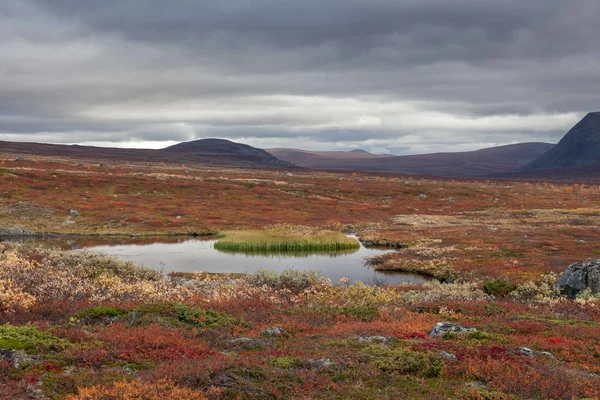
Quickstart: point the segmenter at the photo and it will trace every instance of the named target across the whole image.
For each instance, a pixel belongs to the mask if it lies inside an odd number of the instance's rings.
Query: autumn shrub
[[[556,283],[558,279],[557,275],[552,273],[541,276],[537,281],[528,281],[517,285],[514,291],[509,294],[510,297],[518,301],[525,302],[550,303],[555,302],[560,297],[558,289],[556,287]]]
[[[179,387],[167,379],[163,379],[153,382],[145,382],[138,380],[123,380],[110,385],[99,385],[86,388],[84,387],[78,388],[78,393],[66,397],[67,400],[105,400],[136,399],[153,400],[176,399],[199,400],[204,400],[208,399],[202,392],[191,390],[193,389]]]
[[[398,348],[394,349],[389,349],[385,347],[376,345],[371,345],[363,350],[363,355],[383,372],[392,372],[415,375],[425,377],[437,377],[441,375],[445,365],[438,355],[432,352],[419,352],[409,349]]]
[[[266,286],[275,290],[288,290],[293,293],[299,293],[318,284],[322,284],[327,281],[319,271],[302,271],[290,269],[287,269],[280,273],[268,270],[260,270],[247,276],[247,280],[251,285],[258,286]]]
[[[506,281],[498,279],[488,281],[484,283],[484,291],[486,294],[493,295],[499,297],[503,297],[516,290],[517,286]]]
[[[29,308],[38,303],[66,300],[75,301],[87,300],[98,301],[119,301],[134,300],[149,301],[182,299],[191,297],[184,287],[176,287],[158,272],[124,261],[94,253],[43,249],[43,248],[14,244],[0,244],[0,311],[14,312],[18,308]]]
[[[57,337],[50,333],[40,330],[34,326],[30,325],[20,326],[14,326],[8,323],[0,326],[0,348],[12,350],[17,350],[36,351],[45,349],[58,351],[67,347],[71,344],[66,340]]]

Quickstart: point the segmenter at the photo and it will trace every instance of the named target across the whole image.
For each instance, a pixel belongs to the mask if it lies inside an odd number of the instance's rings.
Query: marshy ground
[[[289,229],[334,232],[337,241],[343,231],[354,231],[362,241],[397,249],[370,262],[378,269],[423,273],[450,282],[381,287],[328,282],[314,274],[290,273],[222,277],[210,275],[186,276],[176,280],[117,260],[86,253],[54,250],[7,243],[0,246],[0,396],[7,398],[147,398],[441,398],[481,399],[524,398],[598,398],[600,394],[600,299],[588,295],[571,301],[558,295],[553,284],[570,263],[597,257],[600,251],[600,187],[575,183],[475,181],[459,181],[347,173],[219,170],[179,165],[122,164],[100,167],[98,163],[46,158],[21,163],[7,156],[0,161],[0,230],[12,232],[44,232],[94,234],[178,234],[227,232],[224,238],[278,224],[288,224]],[[429,337],[430,328],[442,320],[477,329],[475,333]]]

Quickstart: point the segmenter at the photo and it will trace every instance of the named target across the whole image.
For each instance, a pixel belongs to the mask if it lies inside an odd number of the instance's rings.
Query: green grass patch
[[[440,376],[445,365],[438,355],[432,352],[419,352],[408,349],[390,349],[380,346],[373,345],[368,347],[363,350],[363,354],[376,366],[383,372],[393,372],[431,378]]]
[[[70,342],[64,339],[59,338],[47,332],[41,331],[31,325],[15,326],[8,324],[0,325],[0,348],[11,350],[24,350],[34,352],[44,349],[53,350],[61,350],[69,346]]]
[[[276,253],[298,253],[354,251],[360,249],[360,244],[356,239],[350,238],[340,232],[329,230],[322,230],[314,228],[285,225],[276,225],[257,230],[226,231],[217,236],[221,239],[214,244],[215,249],[226,252],[239,252],[253,254]]]
[[[101,306],[99,307],[91,308],[80,312],[74,316],[75,320],[85,321],[87,322],[104,319],[118,319],[122,317],[129,312],[119,308]]]
[[[503,297],[507,295],[517,289],[517,286],[506,281],[497,279],[489,281],[485,283],[483,289],[486,294],[493,295],[499,297]]]
[[[269,364],[282,369],[288,369],[296,367],[302,367],[304,364],[303,360],[297,357],[282,356],[284,357],[272,358],[269,362]]]
[[[155,323],[166,326],[173,327],[179,327],[188,326],[200,328],[215,329],[226,327],[230,325],[243,325],[244,322],[225,313],[214,311],[179,303],[173,303],[165,302],[141,307],[131,312],[131,320],[133,324],[142,325]]]

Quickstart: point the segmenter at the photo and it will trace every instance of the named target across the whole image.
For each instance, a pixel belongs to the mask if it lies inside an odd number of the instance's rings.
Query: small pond
[[[396,284],[403,282],[417,284],[424,284],[429,279],[412,274],[376,271],[365,264],[365,258],[393,251],[389,250],[366,248],[361,244],[360,249],[350,252],[319,254],[276,254],[268,255],[262,254],[252,255],[222,252],[214,249],[215,239],[206,239],[174,237],[138,238],[112,237],[67,237],[69,238],[25,239],[43,245],[75,250],[84,249],[118,257],[151,268],[167,272],[204,272],[251,273],[261,269],[266,269],[281,272],[286,269],[307,270],[318,270],[333,283],[338,283],[342,277],[348,278],[351,283],[358,281],[369,284],[377,283]]]

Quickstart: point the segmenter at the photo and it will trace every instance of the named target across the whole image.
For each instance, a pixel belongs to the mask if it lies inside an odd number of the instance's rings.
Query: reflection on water
[[[23,239],[38,244],[72,250],[85,249],[119,257],[151,268],[169,272],[192,272],[201,271],[208,272],[251,273],[263,268],[280,272],[286,269],[309,270],[318,270],[326,277],[337,283],[343,277],[348,278],[350,282],[361,281],[365,283],[378,283],[397,284],[403,282],[421,284],[428,280],[423,277],[411,274],[377,271],[365,265],[365,258],[393,251],[361,247],[357,250],[321,253],[267,254],[242,254],[218,251],[214,249],[215,239],[208,239],[179,237],[71,237],[66,238]]]

